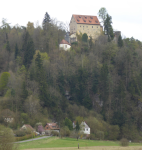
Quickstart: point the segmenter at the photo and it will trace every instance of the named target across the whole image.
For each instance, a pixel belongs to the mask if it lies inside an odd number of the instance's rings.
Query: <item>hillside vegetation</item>
[[[78,35],[78,42],[73,43],[70,51],[59,50],[58,46],[60,42],[64,37],[65,31],[61,23],[51,19],[45,23],[43,27],[28,22],[27,27],[22,27],[17,25],[12,27],[3,19],[3,25],[0,29],[0,123],[15,130],[25,124],[29,124],[34,127],[36,123],[41,122],[44,124],[51,121],[59,122],[61,127],[65,126],[64,121],[66,117],[72,121],[76,120],[76,117],[81,118],[86,121],[91,128],[91,135],[92,139],[100,139],[100,138],[113,140],[120,139],[123,137],[133,140],[141,140],[142,134],[142,51],[142,44],[140,41],[133,38],[129,38],[123,39],[123,46],[119,46],[117,42],[107,40],[105,35],[102,34],[95,42],[91,39],[86,41],[82,40],[82,35]],[[6,123],[3,118],[6,114],[3,111],[7,109],[12,112],[11,116],[14,116],[14,123]]]

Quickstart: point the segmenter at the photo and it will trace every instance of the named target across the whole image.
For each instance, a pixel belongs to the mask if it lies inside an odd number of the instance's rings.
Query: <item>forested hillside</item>
[[[106,39],[106,36],[102,34],[95,42],[91,39],[85,41],[82,37],[82,35],[78,35],[78,43],[73,43],[70,51],[59,50],[59,43],[64,38],[65,32],[64,28],[61,23],[51,19],[47,21],[41,26],[28,22],[27,27],[22,27],[17,25],[12,27],[4,19],[0,31],[0,123],[7,125],[13,129],[16,129],[25,123],[30,124],[34,127],[37,122],[42,122],[44,126],[49,121],[59,122],[62,127],[65,118],[68,117],[71,121],[75,120],[77,116],[83,117],[92,128],[93,134],[97,136],[98,130],[104,133],[106,139],[119,139],[122,137],[126,137],[129,139],[140,139],[142,135],[142,44],[140,41],[133,38],[129,38],[123,39],[123,45]],[[3,120],[4,112],[7,108],[12,111],[15,119],[14,123],[8,124]],[[117,136],[109,138],[109,132],[114,133],[117,132]],[[99,123],[95,126],[97,121]],[[93,120],[95,116],[96,120]],[[96,131],[93,127],[97,129]]]

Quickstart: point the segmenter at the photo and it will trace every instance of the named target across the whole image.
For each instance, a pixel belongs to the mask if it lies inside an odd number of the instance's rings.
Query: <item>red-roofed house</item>
[[[65,40],[64,39],[60,42],[59,47],[59,49],[62,49],[66,51],[70,49],[71,45]]]
[[[101,26],[99,21],[97,17],[97,16],[81,15],[77,15],[73,14],[70,22],[70,29],[71,39],[69,40],[72,40],[72,34],[74,37],[74,33],[83,33],[81,34],[85,33],[89,36],[88,37],[92,36],[93,39],[96,39],[100,34],[101,36],[101,34],[103,30],[102,26]],[[72,44],[72,41],[71,42]]]
[[[59,132],[60,129],[58,125],[56,124],[58,123],[47,123],[45,126],[45,130],[48,131],[46,130],[55,131]]]

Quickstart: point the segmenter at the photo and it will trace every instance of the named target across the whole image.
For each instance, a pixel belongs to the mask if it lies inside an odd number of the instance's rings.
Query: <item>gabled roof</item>
[[[60,129],[57,124],[58,123],[48,123],[44,126],[47,127],[47,125],[50,129],[51,130],[55,130]]]
[[[29,129],[33,131],[36,130],[32,128],[31,125],[25,124],[20,128],[24,129],[24,127],[27,129]]]
[[[61,44],[66,44],[70,45],[67,41],[63,39],[60,43]]]
[[[80,125],[84,127],[85,128],[90,128],[85,121],[82,121]],[[73,121],[73,128],[77,127],[76,126],[76,121]]]
[[[73,14],[73,16],[77,24],[85,24],[96,25],[100,25],[100,23],[97,17],[98,16],[81,15],[77,15]]]
[[[84,128],[90,128],[85,121],[84,121],[80,124],[84,126]]]

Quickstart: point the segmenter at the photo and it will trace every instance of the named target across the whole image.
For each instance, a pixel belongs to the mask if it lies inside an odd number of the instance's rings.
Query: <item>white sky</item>
[[[97,16],[98,12],[101,7],[105,7],[107,10],[110,16],[112,16],[113,28],[119,31],[121,31],[122,35],[129,38],[133,36],[134,38],[139,40],[142,41],[142,0],[116,0],[118,1],[112,0],[59,0],[37,0],[39,1],[33,0],[0,0],[0,23],[2,19],[2,18],[6,18],[8,22],[12,25],[18,24],[25,27],[28,22],[28,21],[33,22],[39,21],[40,26],[41,25],[45,12],[48,12],[51,18],[55,18],[60,21],[67,22],[69,22],[71,18],[72,14],[91,15]]]

